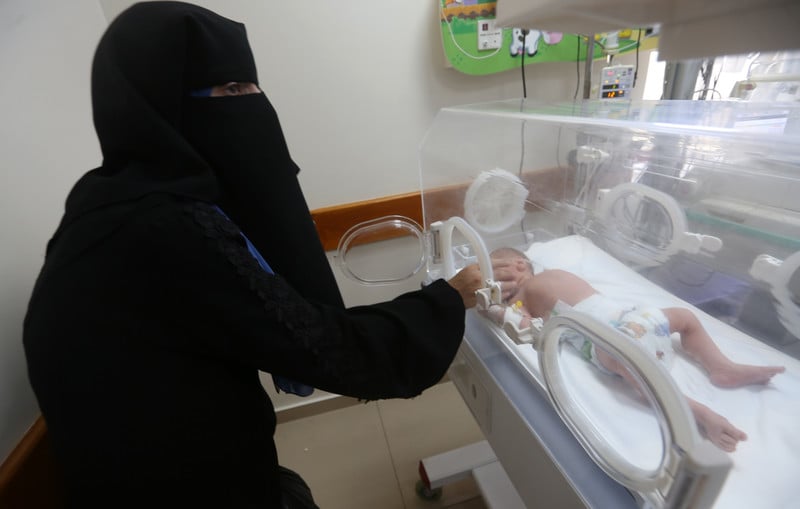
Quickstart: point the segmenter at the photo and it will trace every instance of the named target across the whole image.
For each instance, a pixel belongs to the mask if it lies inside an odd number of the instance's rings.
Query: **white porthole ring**
[[[800,338],[800,308],[789,286],[792,277],[800,268],[800,250],[782,261],[769,255],[761,255],[755,259],[749,273],[756,279],[764,281],[770,286],[770,291],[776,302],[776,309],[779,321],[794,336]]]
[[[800,268],[800,250],[791,255],[780,266],[776,279],[776,284],[773,285],[772,292],[778,303],[777,308],[779,320],[790,333],[796,337],[800,338],[800,307],[789,288],[789,284],[792,277]]]
[[[661,263],[683,248],[684,240],[691,239],[686,237],[687,223],[684,211],[673,197],[665,193],[639,183],[623,183],[612,188],[602,197],[597,212],[599,218],[606,226],[611,225],[617,220],[614,216],[614,205],[620,200],[632,195],[648,199],[658,204],[665,213],[671,223],[672,236],[667,241],[666,247],[658,247],[658,251],[649,256],[637,252],[624,246],[620,246],[617,255],[640,265],[649,266]]]
[[[440,248],[444,266],[444,275],[446,279],[452,278],[456,273],[452,242],[453,229],[457,229],[473,247],[476,253],[480,270],[484,280],[488,282],[487,285],[493,281],[493,270],[490,257],[485,244],[478,233],[462,217],[454,216],[443,222],[439,221],[431,224],[432,230],[438,232]]]
[[[500,233],[523,219],[525,212],[525,201],[529,192],[519,177],[503,169],[496,168],[481,172],[470,185],[465,195],[464,204],[465,219],[475,228],[485,233]]]

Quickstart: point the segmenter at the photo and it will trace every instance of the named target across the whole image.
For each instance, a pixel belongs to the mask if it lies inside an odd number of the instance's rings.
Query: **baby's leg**
[[[734,452],[739,441],[747,440],[747,435],[741,430],[732,425],[729,421],[709,408],[690,398],[687,398],[698,425],[701,434],[721,449],[727,452]]]
[[[599,363],[608,370],[620,376],[628,382],[636,391],[639,396],[644,400],[644,393],[639,383],[636,379],[617,358],[607,353],[599,348],[595,348],[594,353],[596,356]]]
[[[757,384],[767,384],[774,375],[785,372],[785,366],[759,366],[740,364],[734,362],[724,355],[705,330],[700,322],[692,312],[684,308],[667,308],[662,310],[670,323],[670,331],[679,333],[684,350],[708,371],[710,380],[717,386],[729,388]]]
[[[747,439],[747,435],[733,425],[725,418],[707,407],[688,397],[686,398],[692,411],[700,433],[722,450],[729,452],[733,452],[739,442]],[[597,348],[596,351],[598,361],[609,370],[621,376],[637,390],[639,396],[643,397],[642,390],[636,380],[620,361]]]

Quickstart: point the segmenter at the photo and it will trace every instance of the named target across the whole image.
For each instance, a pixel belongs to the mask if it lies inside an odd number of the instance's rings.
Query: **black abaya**
[[[258,378],[260,370],[339,394],[368,399],[415,396],[442,378],[458,347],[464,330],[464,305],[458,292],[442,280],[389,302],[345,309],[301,193],[275,111],[263,95],[215,99],[190,97],[190,91],[231,81],[258,81],[243,26],[201,8],[177,2],[151,2],[134,5],[113,22],[99,44],[93,68],[94,119],[104,156],[103,165],[84,176],[71,191],[61,223],[51,241],[24,320],[24,344],[30,380],[65,474],[71,507],[281,507],[281,477],[273,439],[275,411]],[[248,250],[241,231],[251,240],[278,275],[267,274]],[[218,203],[231,219],[218,213]]]

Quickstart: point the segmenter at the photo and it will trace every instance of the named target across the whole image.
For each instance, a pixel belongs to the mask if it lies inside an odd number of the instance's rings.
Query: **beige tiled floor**
[[[441,499],[434,501],[423,500],[416,495],[415,486],[418,479],[418,463],[421,459],[484,439],[479,428],[451,382],[446,382],[429,389],[418,397],[410,400],[388,400],[356,405],[283,423],[278,426],[275,438],[280,460],[283,465],[300,473],[312,489],[317,504],[323,509],[433,509],[447,507],[455,509],[486,509],[473,481],[467,480],[445,486]]]

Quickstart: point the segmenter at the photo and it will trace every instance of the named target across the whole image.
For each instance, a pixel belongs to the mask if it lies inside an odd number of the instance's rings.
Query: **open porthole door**
[[[479,234],[462,218],[457,216],[432,223],[426,232],[412,219],[402,216],[387,216],[356,224],[345,232],[341,238],[337,249],[336,262],[341,271],[350,279],[364,285],[386,285],[402,282],[416,276],[426,266],[428,280],[442,277],[448,279],[452,277],[464,266],[471,263],[478,263],[485,280],[487,288],[493,285],[493,273],[488,252]],[[499,292],[495,289],[495,294],[499,299]]]
[[[640,345],[610,326],[567,307],[546,322],[536,343],[540,367],[549,397],[559,415],[590,456],[609,476],[641,497],[644,507],[673,508],[707,508],[712,506],[720,491],[731,467],[730,458],[710,442],[701,438],[687,402],[664,366]],[[606,376],[602,371],[610,366],[619,376]],[[602,366],[589,366],[587,359]]]
[[[339,242],[336,257],[336,263],[344,275],[355,282],[365,285],[387,285],[402,282],[415,277],[425,265],[427,251],[424,233],[420,225],[413,220],[403,216],[392,215],[374,219],[354,225],[344,233]]]

